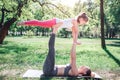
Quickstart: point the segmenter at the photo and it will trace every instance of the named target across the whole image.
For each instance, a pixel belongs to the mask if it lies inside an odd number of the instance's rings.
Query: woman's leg
[[[31,26],[39,26],[45,28],[50,28],[56,24],[56,19],[51,19],[42,21],[37,20],[33,20],[20,22],[19,21],[18,25],[22,25]]]
[[[49,40],[49,45],[48,43],[49,49],[49,51],[46,59],[43,66],[43,73],[46,75],[57,75],[57,68],[56,71],[54,65],[55,67],[55,47],[54,49],[55,41],[55,35],[57,32],[58,28],[60,25],[61,24],[53,26],[53,30]]]
[[[45,75],[52,75],[53,71],[54,71],[55,59],[55,51],[54,47],[55,41],[55,35],[56,34],[52,33],[50,38],[49,41],[49,45],[48,43],[49,47],[49,51],[46,59],[43,66],[43,71]]]

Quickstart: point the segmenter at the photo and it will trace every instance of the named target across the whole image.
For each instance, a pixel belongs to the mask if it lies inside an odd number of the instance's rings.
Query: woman
[[[34,26],[39,26],[45,28],[52,28],[57,27],[62,28],[66,28],[70,30],[72,30],[72,34],[74,37],[73,36],[74,43],[80,44],[81,43],[77,42],[79,32],[78,29],[78,25],[83,25],[87,23],[88,22],[88,18],[86,14],[87,13],[82,13],[78,15],[77,18],[72,18],[63,20],[61,19],[56,18],[48,20],[43,21],[35,20],[26,21],[20,22],[17,24],[19,25]]]
[[[56,75],[60,76],[64,75],[62,76],[76,76],[80,75],[85,76],[93,76],[93,74],[91,72],[90,68],[86,66],[82,66],[79,68],[77,68],[76,61],[76,43],[73,42],[70,54],[71,60],[70,65],[64,66],[55,66],[55,51],[54,47],[55,41],[55,35],[57,31],[57,28],[53,28],[53,31],[50,38],[49,43],[49,51],[46,59],[43,66],[43,73],[48,76],[56,76]]]

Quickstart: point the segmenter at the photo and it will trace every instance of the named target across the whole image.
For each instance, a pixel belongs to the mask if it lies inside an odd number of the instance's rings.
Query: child
[[[72,30],[72,34],[74,43],[80,44],[81,43],[77,42],[79,32],[78,29],[78,25],[83,25],[87,23],[88,22],[88,18],[86,14],[87,13],[82,13],[78,15],[77,18],[71,18],[63,20],[61,19],[56,18],[43,21],[35,20],[26,21],[20,22],[17,24],[19,25],[34,26],[39,26],[45,28],[54,28],[52,27],[66,28],[70,30]]]

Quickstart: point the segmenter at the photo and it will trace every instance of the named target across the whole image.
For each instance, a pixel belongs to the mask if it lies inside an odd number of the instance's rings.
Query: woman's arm
[[[71,50],[70,56],[71,58],[71,69],[72,75],[77,76],[78,74],[78,70],[76,64],[76,43],[73,43]]]
[[[72,30],[73,42],[75,42],[76,44],[78,37],[78,31],[75,25],[74,27],[73,25]]]

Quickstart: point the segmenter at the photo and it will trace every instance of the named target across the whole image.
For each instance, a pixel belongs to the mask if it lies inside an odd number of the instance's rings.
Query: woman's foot
[[[63,23],[61,22],[59,23],[58,23],[52,27],[53,31],[52,32],[56,34],[58,29]]]
[[[58,29],[58,27],[54,27],[52,33],[56,34]]]

